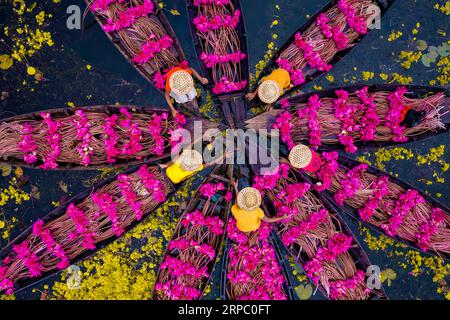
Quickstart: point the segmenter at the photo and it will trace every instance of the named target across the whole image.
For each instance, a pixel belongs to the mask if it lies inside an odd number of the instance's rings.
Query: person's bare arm
[[[172,165],[174,163],[171,161],[168,162],[163,164],[159,164],[159,167],[163,169],[166,169]]]
[[[239,192],[238,187],[238,182],[235,181],[233,177],[230,177],[230,182],[231,184],[234,188],[236,196],[237,196]]]
[[[172,116],[175,117],[178,115],[178,111],[175,109],[170,96],[170,93],[166,91],[165,93],[165,97],[167,104],[168,104],[171,111]]]
[[[171,162],[167,162],[169,163],[159,164],[159,166],[160,168],[165,169],[169,167],[172,163]]]
[[[179,155],[177,156],[173,159],[174,160],[163,164],[159,164],[159,166],[163,169],[165,169],[172,165],[174,163],[178,161],[180,157],[180,155]]]
[[[256,95],[257,97],[259,87],[258,86],[254,92],[249,92],[251,93],[246,94],[246,96],[245,96],[248,101],[250,101],[256,98]]]
[[[262,220],[263,221],[269,223],[274,223],[285,220],[289,218],[289,216],[286,216],[274,218],[267,217],[265,214]]]
[[[191,70],[193,74],[197,79],[199,81],[204,85],[205,85],[209,83],[209,80],[206,78],[201,76],[195,69],[191,68],[190,70]]]

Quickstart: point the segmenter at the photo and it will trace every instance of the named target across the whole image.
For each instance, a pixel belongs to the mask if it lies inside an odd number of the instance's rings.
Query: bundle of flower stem
[[[61,122],[58,132],[61,138],[58,144],[61,150],[56,160],[60,164],[89,165],[93,166],[104,165],[117,161],[126,161],[135,159],[148,158],[158,159],[163,154],[167,154],[170,149],[170,132],[178,128],[177,124],[168,118],[161,118],[158,122],[159,128],[151,128],[150,124],[154,118],[154,114],[143,114],[130,112],[133,118],[132,122],[136,124],[141,136],[138,142],[141,150],[133,154],[122,152],[125,146],[130,143],[130,128],[124,128],[121,122],[127,119],[124,114],[117,114],[117,118],[111,128],[117,136],[114,147],[117,151],[112,160],[108,155],[107,148],[105,141],[108,137],[105,133],[105,120],[110,117],[105,113],[86,110],[85,114],[89,125],[88,134],[90,138],[88,149],[80,153],[79,146],[83,143],[77,136],[77,127],[73,124],[80,119],[77,115],[63,116],[58,113],[51,117],[54,122]],[[43,120],[18,120],[0,124],[0,155],[4,160],[15,159],[20,160],[24,159],[24,154],[19,145],[23,139],[23,126],[31,126],[32,130],[31,136],[37,148],[35,152],[38,161],[43,161],[52,150],[52,146],[48,142],[48,129]],[[83,162],[85,154],[89,154],[89,163]],[[158,138],[158,146],[154,141]],[[154,133],[159,130],[157,137]]]
[[[124,46],[128,54],[133,58],[139,56],[145,49],[145,45],[152,41],[158,42],[168,36],[168,32],[155,14],[156,10],[159,10],[152,0],[127,0],[123,1],[113,1],[103,10],[96,11],[102,20],[113,23],[125,19],[130,16],[129,12],[130,9],[141,6],[147,2],[151,2],[154,8],[148,15],[142,16],[137,16],[124,27],[113,31],[114,35]],[[175,45],[170,47],[154,51],[150,59],[141,64],[147,74],[151,75],[178,65],[184,60],[179,54]],[[95,4],[95,0],[91,2]]]
[[[236,222],[232,217],[228,224],[228,237],[232,241],[228,252],[227,277],[226,287],[227,297],[232,300],[286,300],[287,298],[284,288],[285,279],[275,250],[272,241],[270,240],[271,226],[263,221],[260,227],[257,231],[253,232],[244,233],[237,229]]]
[[[423,111],[426,113],[422,121],[416,126],[405,129],[404,135],[408,138],[412,138],[431,131],[436,131],[445,127],[441,120],[443,114],[441,110],[444,108],[445,98],[445,93],[438,93],[422,98],[410,98],[406,96],[403,97],[403,104],[418,112]],[[341,121],[336,117],[335,112],[334,98],[330,97],[320,98],[320,106],[317,119],[320,133],[320,140],[323,144],[328,145],[339,143],[339,137],[343,130]],[[374,98],[375,110],[380,122],[376,128],[373,141],[385,142],[392,141],[395,136],[390,128],[386,126],[386,116],[390,110],[390,104],[388,98],[392,92],[380,91],[367,93],[369,97]],[[308,127],[309,122],[308,117],[297,117],[297,111],[302,110],[308,107],[308,102],[302,103],[292,103],[292,119],[290,122],[293,126],[291,130],[291,136],[295,144],[307,142],[310,137],[310,131]],[[354,92],[350,93],[347,102],[348,105],[360,105],[361,101]],[[354,115],[354,119],[358,119],[356,125],[364,125],[364,111],[361,107]],[[361,141],[361,133],[357,131],[346,133],[354,138],[355,142]]]
[[[196,212],[202,215],[205,222],[211,217],[217,224],[218,230],[212,230],[207,226],[195,223],[188,223],[189,215],[194,213],[187,213],[181,217],[180,222],[175,233],[175,235],[170,243],[165,259],[162,264],[155,283],[155,298],[159,300],[184,300],[199,299],[207,284],[217,255],[222,245],[225,231],[225,221],[227,205],[224,194],[216,194],[214,201],[207,199],[201,212]],[[194,274],[188,270],[182,268],[175,270],[168,265],[164,265],[170,259],[175,259],[182,265],[191,267],[197,271],[204,270],[205,273]]]
[[[426,201],[416,205],[406,216],[396,231],[396,235],[400,238],[416,244],[418,240],[417,235],[421,233],[421,228],[432,220],[432,210],[434,206],[430,202]],[[378,203],[377,208],[373,210],[373,215],[364,220],[368,223],[380,228],[388,223],[392,215],[393,208],[395,207],[400,195],[405,194],[406,190],[391,180],[387,180],[388,192]],[[378,177],[368,172],[364,172],[359,179],[359,187],[354,196],[345,200],[345,204],[357,210],[365,208],[372,195],[379,190],[375,187]],[[426,248],[439,254],[450,254],[450,217],[447,211],[443,214],[444,220],[435,231],[431,233]],[[330,191],[335,193],[342,188],[341,182],[346,178],[346,173],[350,170],[346,167],[340,166],[332,179]]]
[[[203,53],[207,56],[213,56],[224,57],[230,54],[237,53],[241,53],[240,39],[233,22],[227,22],[222,26],[206,27],[205,29],[197,28],[197,34],[199,38]],[[246,80],[241,78],[242,70],[243,67],[240,60],[238,59],[233,61],[213,63],[212,69],[212,77],[215,84],[225,81],[232,83],[239,83]],[[228,18],[234,17],[238,14],[241,15],[242,13],[236,11],[232,1],[225,5],[218,5],[211,3],[198,5],[198,16],[211,20],[223,21]],[[240,15],[239,24],[242,21]]]
[[[336,5],[324,13],[329,20],[327,24],[331,27],[337,28],[346,36],[348,45],[343,48],[338,48],[335,41],[331,38],[327,38],[322,32],[321,28],[317,23],[313,23],[301,36],[306,42],[312,46],[313,50],[319,54],[322,61],[326,64],[333,60],[337,53],[343,49],[353,46],[354,41],[360,37],[360,33],[349,26],[346,15]],[[309,65],[309,61],[305,56],[302,50],[294,42],[280,54],[280,59],[287,61],[292,69],[297,70],[302,70],[303,77],[312,76],[318,71]],[[375,4],[375,0],[348,0],[347,2],[355,9],[356,14],[367,20],[373,15],[373,11],[369,8]]]
[[[307,230],[304,234],[297,238],[290,247],[295,249],[298,248],[298,256],[302,255],[306,255],[306,260],[313,259],[320,248],[324,248],[332,237],[339,233],[345,233],[334,213],[328,212],[324,221],[318,224],[317,228]],[[356,276],[358,270],[354,260],[348,251],[338,255],[335,261],[323,261],[323,269],[319,276],[318,282],[325,290],[329,295],[330,291],[330,285],[332,282],[343,281],[350,279]],[[307,191],[304,196],[296,199],[292,203],[288,205],[295,213],[290,219],[285,222],[281,222],[279,229],[280,238],[291,229],[297,227],[303,222],[308,221],[312,215],[324,209],[324,204],[313,192]],[[300,182],[291,167],[287,179],[280,177],[276,187],[271,190],[266,190],[265,194],[272,203],[276,203],[279,199],[278,195],[286,192],[288,186]],[[369,298],[369,292],[365,282],[360,282],[355,288],[346,291],[339,299],[346,300],[363,300]]]
[[[21,280],[27,280],[66,268],[68,264],[87,251],[96,249],[95,246],[110,238],[123,234],[132,223],[141,218],[135,208],[130,207],[129,200],[124,194],[119,179],[108,184],[96,190],[81,201],[57,210],[65,210],[63,214],[47,222],[39,221],[34,225],[28,236],[20,243],[13,243],[9,253],[0,264],[0,270],[3,269],[2,278],[15,283]],[[173,191],[172,185],[168,183],[166,178],[158,167],[149,167],[143,166],[137,172],[130,174],[126,178],[132,191],[135,196],[134,203],[139,204],[141,214],[147,214],[153,211],[161,202],[166,195]],[[103,210],[95,200],[95,195],[106,195],[112,198],[114,217]],[[150,189],[143,176],[154,178],[154,186]],[[20,256],[17,248],[23,246],[27,253]],[[45,237],[35,233],[44,234],[43,229],[47,232]],[[0,286],[0,291],[7,289]],[[35,226],[41,222],[39,229]],[[157,191],[159,196],[155,197]]]

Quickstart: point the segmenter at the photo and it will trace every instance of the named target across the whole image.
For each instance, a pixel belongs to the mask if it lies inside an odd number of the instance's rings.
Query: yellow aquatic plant
[[[133,299],[140,300],[150,300],[156,276],[157,267],[163,257],[166,245],[172,236],[176,225],[176,220],[172,219],[170,215],[171,209],[180,205],[183,200],[192,196],[192,180],[185,183],[178,193],[153,214],[149,215],[148,218],[122,237],[106,247],[97,252],[90,258],[80,264],[82,273],[78,288],[69,287],[66,282],[73,276],[64,271],[60,280],[54,283],[51,289],[51,298],[56,299],[81,300],[108,300],[112,299],[123,300]]]

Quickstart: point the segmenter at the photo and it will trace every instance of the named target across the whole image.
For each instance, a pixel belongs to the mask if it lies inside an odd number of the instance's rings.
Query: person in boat
[[[273,70],[271,74],[263,78],[260,85],[256,89],[255,91],[247,94],[245,98],[249,101],[254,100],[258,96],[261,101],[267,105],[267,109],[271,109],[273,103],[277,101],[284,93],[285,90],[293,87],[291,81],[289,72],[281,68]]]
[[[192,101],[196,98],[197,94],[196,87],[195,89],[193,76],[204,85],[208,84],[208,79],[201,76],[199,74],[197,71],[191,68],[184,68],[179,66],[173,68],[167,73],[166,78],[165,98],[174,117],[179,113],[175,109],[172,101],[172,97],[177,104],[185,104]]]
[[[405,106],[401,113],[401,125],[404,126],[408,128],[412,128],[418,126],[424,119],[426,115],[426,112],[422,110],[423,111],[418,111],[414,109],[413,109],[409,106]]]
[[[313,173],[319,170],[322,166],[323,162],[321,158],[317,153],[307,146],[302,144],[299,144],[292,148],[289,154],[289,161],[292,167],[303,170],[307,173]]]
[[[183,151],[174,161],[160,166],[165,170],[167,176],[172,183],[177,184],[182,182],[186,180],[190,177],[203,170],[205,167],[203,163],[203,158],[200,152],[193,150],[189,149]]]
[[[191,149],[185,149],[174,161],[167,164],[160,165],[165,171],[167,176],[172,183],[178,184],[186,180],[201,171],[219,163],[222,162],[225,156],[222,156],[216,160],[208,164],[204,164],[203,157],[201,153],[195,150]]]
[[[253,232],[258,230],[262,221],[269,223],[274,223],[290,218],[286,216],[274,218],[267,217],[262,209],[261,210],[262,198],[260,193],[257,189],[250,187],[246,187],[239,191],[238,182],[231,178],[231,182],[234,187],[237,197],[236,203],[231,208],[232,213],[237,222],[237,228],[244,233]]]

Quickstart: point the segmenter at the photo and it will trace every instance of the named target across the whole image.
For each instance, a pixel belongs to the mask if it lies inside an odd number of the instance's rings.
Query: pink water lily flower
[[[200,194],[210,199],[219,191],[225,190],[225,187],[223,183],[214,184],[210,183],[206,183],[201,186],[199,190]]]

